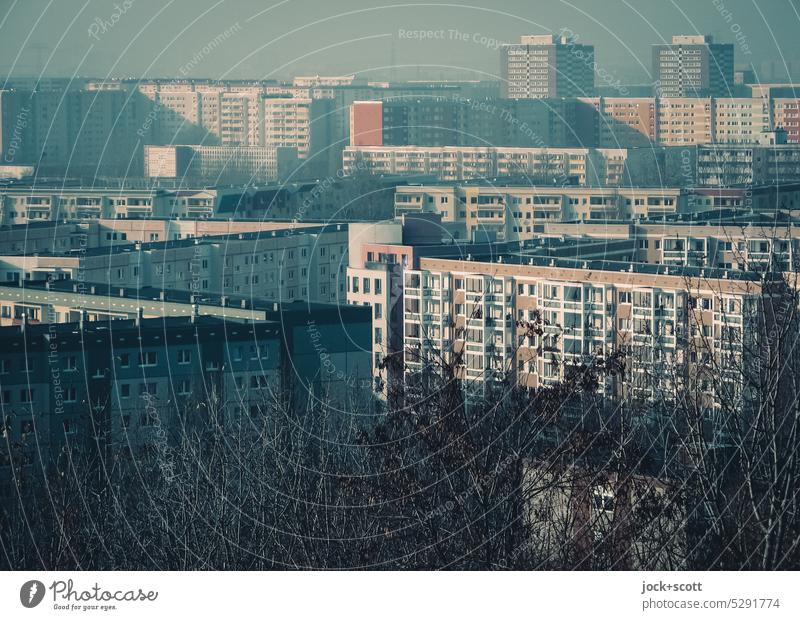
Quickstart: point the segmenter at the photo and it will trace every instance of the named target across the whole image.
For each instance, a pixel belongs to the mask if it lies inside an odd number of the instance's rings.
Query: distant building
[[[658,99],[657,116],[657,134],[659,143],[668,146],[676,146],[712,143],[714,134],[714,109],[713,98],[701,98],[693,96]]]
[[[383,142],[383,103],[379,101],[355,101],[350,108],[350,146],[381,146]]]
[[[297,169],[297,151],[296,147],[222,146],[180,145],[163,146],[145,145],[145,177],[156,178],[181,179],[187,184],[198,183],[206,183],[217,184],[222,182],[255,183],[273,182],[286,178]]]
[[[572,147],[568,148],[528,147],[467,147],[382,146],[378,147],[347,147],[343,155],[343,169],[348,174],[357,169],[377,175],[429,175],[440,181],[481,180],[501,178],[512,178],[538,185],[566,186],[570,185],[583,186],[651,185],[679,183],[680,162],[674,159],[679,153],[662,147],[618,148],[605,149]]]
[[[541,224],[562,221],[619,221],[659,217],[685,212],[688,206],[686,192],[678,188],[661,187],[647,188],[602,188],[494,185],[490,186],[470,185],[398,187],[395,193],[395,212],[397,216],[419,213],[438,213],[444,222],[460,223],[464,227],[467,239],[474,239],[478,232],[491,232],[498,241],[528,240],[536,238],[542,231]]]
[[[716,143],[731,144],[759,144],[772,129],[772,121],[769,101],[757,98],[717,98],[714,102],[714,139]]]
[[[654,93],[655,97],[730,97],[734,92],[734,44],[714,43],[713,38],[706,35],[672,36],[672,44],[657,44],[653,46],[652,55],[653,76],[655,80]]]
[[[325,303],[337,302],[345,299],[344,275],[347,258],[347,225],[321,225],[306,227],[285,224],[279,229],[235,233],[236,228],[218,235],[131,244],[129,240],[107,241],[96,247],[61,247],[55,252],[32,252],[21,243],[18,251],[0,256],[0,281],[11,282],[66,278],[107,284],[122,288],[150,287],[212,295],[251,296],[278,302],[300,300]],[[151,239],[157,239],[163,228],[150,229]],[[124,236],[128,232],[108,230],[105,234]]]
[[[267,147],[291,147],[296,149],[298,159],[310,161],[304,165],[317,166],[321,172],[327,171],[329,152],[333,142],[331,127],[331,121],[328,117],[332,110],[331,100],[322,99],[275,97],[263,98],[263,145]]]
[[[622,148],[653,145],[658,142],[657,127],[657,102],[654,98],[642,97],[598,97],[578,100],[585,105],[592,106],[594,113],[586,122],[593,129],[589,132],[585,130],[580,133],[595,142],[586,144],[609,148]]]
[[[576,97],[594,96],[594,46],[577,43],[573,38],[563,35],[528,35],[521,37],[519,43],[502,45],[500,52],[501,72],[503,96],[513,99]]]
[[[800,143],[800,96],[796,96],[792,98],[777,98],[773,100],[773,127],[777,128],[781,128],[787,132],[787,142],[792,143]]]
[[[697,146],[697,185],[706,187],[715,186],[757,185],[789,183],[800,181],[800,144],[767,144],[762,145],[712,144]]]

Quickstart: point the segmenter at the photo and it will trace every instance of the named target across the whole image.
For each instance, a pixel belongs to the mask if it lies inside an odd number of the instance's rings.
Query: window
[[[141,352],[139,355],[139,366],[155,366],[157,363],[157,352],[153,351],[149,351],[147,352]]]
[[[128,353],[124,353],[120,355],[120,366],[124,368],[128,368],[130,365],[130,357]]]
[[[121,398],[126,398],[130,397],[130,384],[126,383],[122,383],[124,384],[120,384],[120,392]]]
[[[140,395],[148,395],[152,396],[156,395],[157,391],[157,384],[153,383],[141,383],[139,387],[139,391]]]
[[[74,387],[69,387],[65,390],[64,395],[64,402],[77,402],[77,388],[73,386]]]
[[[75,356],[68,356],[66,359],[66,370],[69,371],[75,371],[77,368],[77,361]]]
[[[374,318],[377,319],[382,319],[382,305],[383,304],[377,303],[375,304],[374,305]]]
[[[376,278],[374,281],[374,285],[375,294],[381,294],[382,292],[382,282],[381,280]]]
[[[375,328],[375,343],[377,344],[381,344],[382,342],[382,328],[378,327],[379,328]]]
[[[187,364],[191,363],[191,351],[187,349],[183,349],[178,351],[178,364]]]
[[[370,293],[370,279],[368,278],[363,278],[363,292],[366,294]]]
[[[191,381],[187,379],[183,379],[179,381],[177,393],[180,395],[187,395],[191,394]]]
[[[29,403],[33,401],[34,397],[34,390],[30,389],[24,389],[20,391],[20,402],[25,403]]]

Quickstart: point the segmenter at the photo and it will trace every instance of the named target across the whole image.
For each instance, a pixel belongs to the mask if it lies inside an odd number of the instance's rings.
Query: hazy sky
[[[672,34],[712,33],[720,41],[736,43],[736,66],[755,65],[763,81],[787,75],[786,63],[794,74],[800,74],[800,0],[487,0],[411,3],[357,0],[0,0],[0,63],[4,74],[26,75],[143,77],[282,78],[294,75],[360,73],[373,78],[488,79],[497,76],[499,64],[495,41],[510,42],[527,33],[558,32],[565,27],[596,46],[597,61],[608,73],[626,81],[649,82],[650,44],[669,39]],[[418,31],[437,31],[423,37]]]

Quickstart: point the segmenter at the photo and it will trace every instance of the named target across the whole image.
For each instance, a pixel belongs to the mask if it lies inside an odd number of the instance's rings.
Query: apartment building
[[[381,146],[383,142],[383,101],[356,101],[350,107],[350,146]]]
[[[140,189],[123,185],[119,187],[83,187],[65,183],[34,183],[24,182],[0,187],[0,225],[5,226],[61,221],[104,219],[148,219],[173,218],[177,220],[223,218],[227,220],[292,220],[303,222],[389,217],[392,212],[392,194],[394,187],[412,182],[428,181],[432,178],[426,175],[415,177],[391,175],[380,178],[346,178],[341,174],[308,181],[284,182],[265,184],[243,184],[239,186],[206,186],[177,182],[178,189],[165,189],[158,178],[148,183],[149,188]]]
[[[142,243],[121,243],[56,253],[44,252],[36,254],[24,252],[0,256],[0,281],[13,282],[66,278],[124,288],[150,287],[215,295],[250,296],[281,302],[297,300],[330,303],[345,300],[345,270],[347,263],[347,225],[281,228],[274,230]]]
[[[761,286],[758,274],[608,261],[587,261],[501,254],[490,259],[457,260],[421,257],[419,269],[404,272],[404,360],[408,375],[437,371],[441,359],[453,364],[467,391],[482,394],[488,382],[510,381],[533,389],[560,384],[572,367],[605,359],[614,352],[624,350],[628,376],[623,385],[617,376],[603,376],[597,391],[607,396],[626,394],[649,403],[666,402],[687,386],[697,387],[710,410],[721,392],[741,394],[742,383],[731,360],[741,363],[742,345],[754,336],[752,323],[760,302]],[[702,370],[711,357],[732,370],[713,385]]]
[[[409,270],[418,270],[422,257],[439,257],[462,259],[467,256],[502,254],[509,252],[523,253],[527,256],[578,257],[592,259],[615,258],[629,260],[635,252],[633,241],[626,239],[592,239],[578,243],[560,238],[538,239],[534,241],[518,241],[506,243],[484,240],[477,242],[461,242],[448,238],[448,243],[442,243],[443,234],[440,219],[430,214],[408,213],[393,221],[351,226],[350,261],[347,271],[347,299],[349,304],[367,305],[373,308],[373,370],[376,395],[382,398],[392,397],[403,378],[403,311],[405,300],[404,274]]]
[[[654,94],[659,97],[705,97],[714,96],[723,97],[730,96],[734,88],[734,44],[715,43],[712,36],[705,35],[673,35],[671,44],[657,44],[652,46],[652,73],[655,79]]]
[[[768,101],[755,98],[719,98],[714,101],[714,138],[717,143],[730,144],[755,144],[760,142],[766,134],[772,130],[771,107]]]
[[[686,192],[678,188],[599,188],[528,186],[485,186],[453,185],[449,186],[416,186],[398,187],[395,192],[395,215],[415,213],[440,213],[443,222],[457,222],[464,225],[467,239],[474,239],[479,235],[488,235],[502,241],[533,239],[540,232],[536,224],[554,221],[628,220],[638,218],[651,218],[685,212],[689,205]]]
[[[214,214],[219,204],[232,191],[221,189],[188,189],[177,191],[164,190],[155,188],[142,190],[127,188],[72,188],[64,185],[52,186],[38,183],[29,187],[17,185],[0,189],[0,225],[26,224],[40,222],[108,218],[200,217],[208,217]]]
[[[792,183],[800,180],[800,144],[783,144],[765,145],[709,144],[696,146],[697,175],[696,180],[698,186],[772,185],[782,183]]]
[[[149,135],[146,120],[151,107],[144,97],[129,98],[125,91],[87,91],[70,89],[65,91],[51,90],[22,91],[5,89],[0,94],[0,154],[5,164],[35,165],[40,175],[59,175],[138,174],[142,164],[140,139]]]
[[[598,146],[612,148],[653,145],[658,141],[657,126],[657,102],[654,98],[610,97],[600,97],[592,99],[581,99],[580,101],[593,107],[596,112],[596,118],[591,120],[597,127],[596,133]]]
[[[298,165],[297,151],[296,147],[280,146],[224,146],[178,145],[163,146],[145,145],[144,175],[149,178],[177,179],[190,184],[197,183],[219,184],[223,181],[238,183],[267,183],[285,179],[297,171]]]
[[[594,46],[578,43],[575,37],[548,34],[550,35],[526,35],[521,37],[519,43],[502,45],[500,49],[501,77],[502,96],[511,99],[573,97],[594,96]]]
[[[0,231],[0,254],[79,253],[89,249],[161,241],[174,241],[199,237],[230,235],[259,232],[270,234],[274,230],[313,228],[320,225],[311,222],[299,223],[271,220],[230,220],[186,219],[163,217],[164,218],[96,219],[74,222],[53,221],[49,222],[36,222],[6,227]]]
[[[657,108],[657,137],[660,144],[668,146],[678,146],[714,143],[714,100],[708,97],[704,98],[696,97],[676,97],[659,100]]]
[[[371,103],[381,109],[379,116],[376,107],[369,107],[368,102],[355,102],[351,107],[351,146],[409,145],[426,146],[452,146],[573,147],[597,146],[595,136],[589,132],[596,130],[596,125],[587,130],[581,125],[578,99],[509,99],[491,98],[471,99],[456,93],[446,96],[430,93],[421,93],[415,98],[404,97]],[[368,145],[361,137],[356,145],[352,127],[374,128]],[[363,134],[368,130],[362,129],[358,132]]]
[[[226,146],[263,146],[261,97],[266,93],[266,85],[249,83],[216,83],[197,81],[147,81],[136,85],[134,92],[150,101],[151,130],[151,143],[158,144],[214,144]]]
[[[533,183],[563,186],[567,185],[600,186],[628,183],[628,179],[636,179],[641,183],[653,183],[666,182],[675,171],[674,167],[664,168],[664,159],[668,154],[665,150],[648,148],[633,149],[546,148],[484,147],[456,147],[376,146],[372,147],[346,147],[343,156],[343,170],[348,174],[359,168],[373,174],[430,175],[441,181],[452,181],[472,179],[489,179],[499,177],[519,177]]]
[[[362,308],[284,304],[269,313],[266,321],[246,324],[217,318],[197,316],[34,325],[21,320],[19,326],[0,328],[0,397],[3,405],[0,424],[10,450],[0,452],[0,483],[10,483],[13,468],[16,476],[35,475],[52,465],[66,444],[82,449],[100,449],[107,458],[122,457],[146,448],[168,450],[183,434],[216,422],[218,430],[258,424],[275,399],[293,398],[297,406],[310,400],[335,396],[355,405],[361,397],[369,397],[369,310]]]
[[[720,143],[743,144],[761,144],[777,129],[785,129],[788,142],[798,142],[796,134],[798,105],[795,99],[708,97],[635,98],[605,97],[579,99],[584,108],[578,113],[581,120],[580,135],[589,140],[594,134],[597,146],[608,147],[644,146],[648,144],[675,145]]]
[[[297,149],[298,159],[306,159],[312,156],[324,157],[326,148],[331,147],[332,139],[328,117],[332,108],[330,100],[305,98],[268,98],[263,98],[263,107],[264,145],[274,147],[292,147]]]
[[[790,274],[800,270],[800,229],[796,220],[764,217],[738,218],[732,217],[733,211],[729,210],[727,219],[723,214],[708,213],[704,219],[693,219],[689,221],[669,220],[658,222],[639,221],[634,223],[612,222],[597,223],[593,222],[545,222],[536,228],[539,238],[553,237],[580,240],[603,239],[633,239],[635,249],[633,259],[637,263],[672,266],[684,266],[758,272],[773,269]],[[702,190],[698,190],[697,200],[703,200]],[[735,197],[744,204],[746,197]]]
[[[410,248],[403,246],[403,225],[399,221],[349,225],[349,263],[347,267],[347,304],[370,307],[372,313],[371,364],[375,393],[385,397],[402,373],[398,373],[397,356],[402,356],[402,341],[398,336],[395,327],[400,321],[400,303],[402,299],[402,268],[408,264]]]
[[[800,98],[795,97],[793,98],[776,98],[772,100],[773,127],[784,129],[787,133],[787,143],[796,143],[800,142]]]

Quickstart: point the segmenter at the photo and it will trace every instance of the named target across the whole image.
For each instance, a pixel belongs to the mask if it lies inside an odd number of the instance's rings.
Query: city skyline
[[[602,4],[602,12],[595,1],[551,4],[530,17],[526,2],[512,0],[490,7],[441,2],[375,6],[365,0],[349,0],[328,5],[314,5],[304,0],[284,0],[265,6],[252,0],[202,0],[193,5],[194,19],[185,21],[181,2],[158,3],[153,0],[128,0],[116,4],[89,0],[77,10],[39,0],[28,2],[7,2],[5,11],[0,10],[0,21],[14,20],[18,27],[0,43],[0,51],[8,59],[0,71],[16,76],[164,78],[168,77],[256,79],[281,79],[300,74],[360,74],[371,79],[500,79],[497,49],[528,34],[568,33],[597,48],[597,64],[625,84],[651,83],[650,46],[668,43],[674,34],[711,34],[718,42],[735,44],[736,68],[754,68],[762,82],[800,79],[799,44],[791,35],[791,19],[777,19],[784,11],[796,21],[798,12],[795,0],[787,0],[756,6],[746,0],[723,0],[686,6],[663,4],[641,6],[618,0]],[[203,53],[204,47],[216,40],[214,50]],[[411,19],[406,9],[416,7]],[[311,50],[303,43],[314,40]]]

